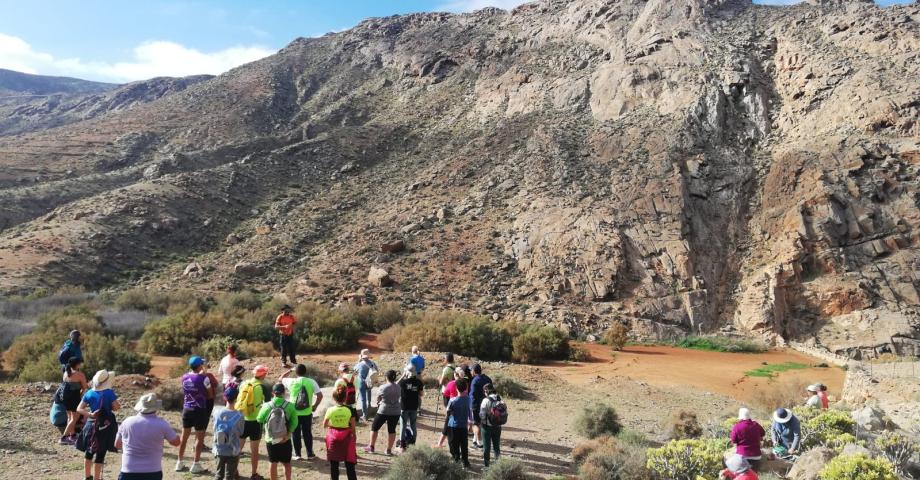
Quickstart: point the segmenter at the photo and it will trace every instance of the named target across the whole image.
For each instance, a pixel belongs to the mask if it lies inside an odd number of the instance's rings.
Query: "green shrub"
[[[681,410],[673,412],[668,421],[666,426],[670,434],[670,439],[682,439],[697,438],[702,435],[702,428],[695,413]]]
[[[574,362],[585,362],[591,359],[590,353],[584,347],[575,345],[570,345],[568,357],[568,360]]]
[[[618,442],[625,445],[640,447],[646,447],[650,444],[648,438],[640,432],[630,429],[622,428],[616,437]]]
[[[609,346],[616,351],[622,350],[626,344],[629,338],[630,329],[628,325],[616,321],[604,334],[603,339],[603,343]]]
[[[123,337],[117,336],[94,335],[87,338],[83,346],[83,355],[85,359],[85,365],[84,369],[88,376],[92,376],[97,371],[103,369],[114,371],[118,374],[146,374],[150,368],[150,360],[148,356],[133,351]]]
[[[524,328],[514,336],[512,344],[513,359],[526,363],[533,363],[548,360],[560,360],[568,357],[570,347],[568,334],[549,326],[542,327],[528,327]]]
[[[384,479],[389,480],[426,480],[430,479],[447,480],[464,480],[468,477],[464,468],[459,468],[448,453],[441,450],[437,450],[424,445],[418,445],[410,449],[396,458],[392,463]]]
[[[295,330],[299,350],[306,352],[320,352],[341,351],[357,346],[361,333],[361,328],[355,321],[348,319],[340,313],[317,304],[300,304],[295,312],[295,316],[300,322],[300,328]]]
[[[375,306],[374,315],[374,331],[381,332],[395,325],[403,323],[406,317],[398,302],[384,302]]]
[[[52,352],[45,352],[24,364],[21,368],[16,371],[20,372],[16,376],[17,380],[21,382],[37,382],[41,381],[56,382],[61,380],[62,374],[56,351]]]
[[[700,478],[717,478],[722,466],[723,453],[730,445],[726,440],[700,439],[686,439],[682,440],[673,440],[658,448],[647,449],[647,468],[664,478],[672,480],[696,480]]]
[[[236,358],[243,360],[249,358],[249,353],[243,349],[239,347],[240,342],[233,337],[224,335],[215,335],[204,340],[196,347],[192,353],[203,357],[208,360],[215,361],[220,359],[225,356],[228,346],[235,344],[238,346]]]
[[[592,439],[605,435],[617,435],[621,429],[621,425],[617,414],[612,406],[597,403],[586,406],[582,409],[575,421],[574,427],[577,433],[585,438]]]
[[[510,358],[511,350],[511,336],[507,328],[484,317],[470,314],[448,311],[428,311],[409,317],[393,343],[394,350],[407,351],[415,344],[425,351],[449,351],[472,357],[476,357],[487,360],[500,360]]]
[[[61,345],[71,330],[79,330],[88,337],[92,334],[101,333],[104,329],[102,318],[93,311],[89,306],[84,304],[66,307],[50,311],[40,316],[33,332],[41,332],[59,336]]]
[[[898,480],[891,462],[880,458],[876,459],[870,458],[862,453],[856,455],[849,455],[839,456],[833,459],[823,468],[819,474],[819,479],[824,480]]]
[[[34,331],[31,333],[23,335],[16,338],[13,343],[3,356],[5,366],[8,371],[17,372],[17,377],[21,381],[55,381],[60,379],[60,369],[57,358],[57,353],[65,338],[53,333]],[[57,373],[54,379],[52,373]]]
[[[920,452],[920,447],[912,437],[898,432],[885,431],[875,439],[874,444],[884,458],[890,462],[898,474],[905,475],[911,459],[913,455]]]
[[[515,379],[509,376],[501,374],[492,375],[492,383],[496,390],[496,391],[501,397],[511,399],[529,399],[533,396],[526,387]]]
[[[517,460],[505,457],[501,457],[490,465],[485,471],[481,478],[484,480],[528,480],[534,478],[526,473],[523,463]]]
[[[147,352],[165,355],[185,355],[198,343],[199,339],[189,334],[186,329],[184,320],[179,316],[167,316],[148,323],[145,328],[140,343]]]
[[[764,344],[748,340],[725,337],[713,336],[690,336],[678,343],[679,347],[692,349],[732,353],[760,353],[764,352],[768,349]]]
[[[195,292],[183,290],[167,291],[147,290],[140,287],[123,292],[115,301],[115,306],[122,310],[138,310],[161,314],[186,312],[192,310],[202,311],[206,309],[202,298]]]
[[[821,445],[839,451],[847,444],[855,442],[854,431],[855,422],[848,412],[837,410],[823,410],[807,407],[795,407],[793,411],[800,421],[801,429],[801,444],[804,451]]]

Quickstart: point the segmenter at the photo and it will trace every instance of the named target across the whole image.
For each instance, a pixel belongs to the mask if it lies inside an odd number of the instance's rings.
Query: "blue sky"
[[[235,66],[266,56],[300,36],[316,36],[348,28],[368,17],[424,11],[468,11],[492,5],[507,9],[520,4],[522,0],[343,0],[184,1],[126,0],[54,0],[44,1],[0,0],[0,67],[40,74],[65,75],[103,81],[124,82],[162,75],[217,74]],[[795,0],[755,0],[755,3],[791,4]],[[883,0],[882,4],[907,3],[911,0]]]

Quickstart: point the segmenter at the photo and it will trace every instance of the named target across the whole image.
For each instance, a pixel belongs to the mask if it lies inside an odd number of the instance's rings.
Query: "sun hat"
[[[134,410],[141,414],[151,414],[156,412],[162,408],[162,402],[155,393],[149,393],[140,397],[134,407]]]
[[[204,364],[205,360],[201,357],[196,355],[189,358],[188,363],[191,368],[196,368]]]
[[[819,391],[819,387],[817,385],[813,384],[808,386],[807,385],[806,390],[809,392],[817,393]]]
[[[778,408],[773,415],[773,420],[777,422],[782,424],[786,423],[790,421],[792,417],[792,412],[784,408]]]
[[[751,414],[749,409],[744,407],[743,407],[739,409],[738,414],[738,420],[750,420],[751,418]]]
[[[257,365],[253,370],[253,375],[257,378],[261,378],[267,375],[268,371],[268,368],[264,365]]]
[[[750,469],[750,465],[748,461],[741,455],[735,454],[728,458],[725,462],[727,467],[732,473],[739,474],[744,472]]]
[[[112,385],[113,375],[112,373],[108,371],[103,369],[96,372],[94,376],[92,381],[93,385],[93,390],[97,391],[101,391],[105,390],[110,389]]]
[[[349,370],[349,366],[347,363],[343,362],[339,364],[338,369],[339,372],[346,372]]]

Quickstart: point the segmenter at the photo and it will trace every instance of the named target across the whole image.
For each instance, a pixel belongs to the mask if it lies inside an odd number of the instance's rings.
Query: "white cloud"
[[[439,6],[436,10],[440,11],[455,12],[469,12],[488,7],[497,7],[505,10],[509,10],[533,0],[450,0]]]
[[[237,66],[271,55],[274,51],[258,46],[236,46],[213,52],[204,52],[169,41],[150,41],[142,43],[133,49],[131,59],[114,63],[82,60],[78,58],[57,58],[50,54],[36,51],[22,39],[0,33],[0,67],[30,73],[73,76],[88,79],[121,82],[140,80],[160,76],[184,76],[198,74],[219,74]]]

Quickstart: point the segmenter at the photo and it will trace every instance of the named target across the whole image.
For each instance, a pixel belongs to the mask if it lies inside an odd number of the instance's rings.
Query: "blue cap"
[[[232,384],[225,388],[223,393],[224,397],[228,401],[235,401],[237,398],[239,393],[238,388]]]
[[[193,356],[189,358],[188,363],[191,368],[196,368],[200,366],[205,363],[205,361],[202,357],[198,356]]]

